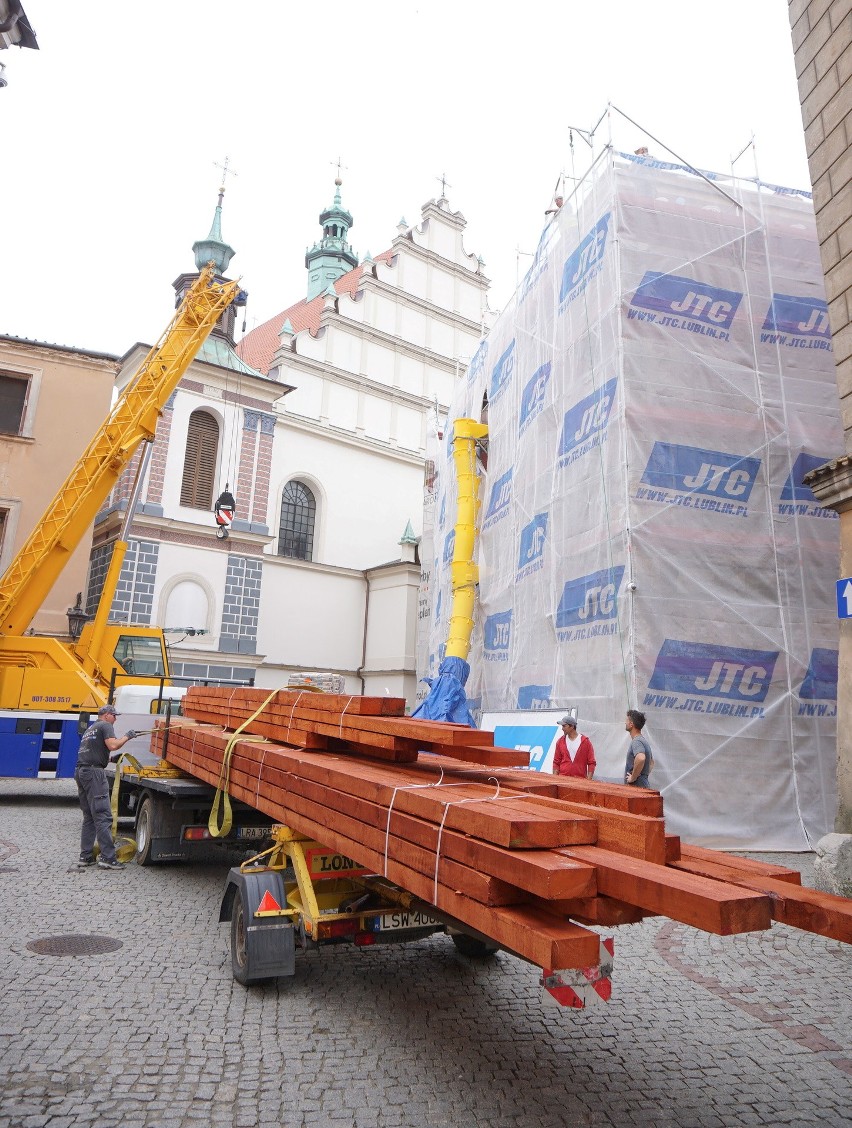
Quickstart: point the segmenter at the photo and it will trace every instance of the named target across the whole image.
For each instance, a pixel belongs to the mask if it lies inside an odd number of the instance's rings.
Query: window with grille
[[[207,411],[195,410],[189,420],[180,502],[182,506],[210,510],[213,503],[214,483],[219,440],[219,426],[217,420]]]
[[[18,435],[22,432],[29,385],[28,378],[0,372],[0,433],[11,435]]]
[[[278,551],[279,555],[306,560],[312,560],[316,508],[316,502],[313,494],[307,486],[297,481],[290,481],[285,486],[282,498]]]

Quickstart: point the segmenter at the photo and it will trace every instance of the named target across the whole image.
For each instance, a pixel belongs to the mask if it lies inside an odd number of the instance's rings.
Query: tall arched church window
[[[219,442],[219,425],[214,416],[205,410],[196,410],[191,415],[189,421],[180,500],[182,506],[210,510],[213,502],[214,482]]]
[[[316,502],[312,491],[303,483],[293,480],[285,485],[282,498],[279,532],[278,555],[307,560],[312,560],[316,508]]]

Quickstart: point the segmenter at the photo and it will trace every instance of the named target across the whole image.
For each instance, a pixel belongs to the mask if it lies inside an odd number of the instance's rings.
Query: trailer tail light
[[[357,946],[365,946],[374,945],[376,942],[376,934],[372,932],[357,932],[354,937],[354,944]]]
[[[201,826],[189,826],[184,829],[182,838],[186,841],[197,841],[211,838],[209,828]]]
[[[322,925],[322,931],[330,937],[338,937],[352,935],[358,931],[358,922],[354,920],[339,920],[330,922],[326,925]]]

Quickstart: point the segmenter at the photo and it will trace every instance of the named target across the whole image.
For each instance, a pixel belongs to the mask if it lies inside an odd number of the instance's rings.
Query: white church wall
[[[210,542],[190,545],[160,541],[153,605],[155,621],[165,627],[188,627],[206,631],[203,645],[207,648],[217,646],[226,583],[228,554],[215,539],[215,528],[211,521],[209,532]]]
[[[448,356],[454,356],[455,335],[452,325],[447,322],[434,318],[429,323],[429,334],[426,344],[430,350]]]
[[[399,334],[403,339],[420,347],[426,347],[427,342],[426,337],[427,328],[425,314],[420,310],[401,303],[399,322]]]
[[[358,410],[358,392],[353,388],[328,380],[327,384],[328,420],[330,425],[351,431],[355,430],[357,426]]]
[[[374,341],[367,340],[364,363],[364,374],[372,380],[392,386],[394,382],[394,363],[395,355],[393,350]]]
[[[416,618],[415,613],[418,593],[419,567],[400,565],[394,568],[371,574],[367,642],[366,670],[389,670],[399,668],[414,668],[416,633]]]
[[[422,467],[415,461],[410,462],[355,445],[342,448],[334,436],[292,431],[286,444],[276,445],[273,461],[268,525],[273,529],[278,529],[281,497],[284,484],[292,478],[321,483],[325,502],[318,504],[321,533],[328,529],[328,535],[315,550],[314,559],[324,564],[365,568],[398,557],[398,541],[409,520],[418,528],[422,494]]]
[[[401,253],[399,257],[398,268],[399,279],[395,284],[412,295],[426,299],[428,295],[428,271],[427,264],[410,253],[406,254]]]
[[[257,652],[268,656],[270,664],[304,670],[356,671],[361,665],[363,642],[363,613],[367,585],[361,574],[350,570],[333,570],[278,558],[265,561],[260,605]]]
[[[365,321],[384,333],[395,335],[397,331],[397,303],[395,299],[384,293],[372,291],[367,291],[364,304],[366,308]]]
[[[398,382],[400,387],[407,392],[416,395],[425,395],[424,372],[425,366],[422,359],[401,352],[398,356]]]
[[[391,431],[391,403],[387,400],[365,394],[362,398],[362,416],[364,432],[367,437],[377,439],[383,442],[389,442]]]
[[[412,451],[421,451],[423,447],[422,424],[422,412],[415,409],[408,408],[400,404],[396,409],[396,420],[395,429],[397,442],[399,446]]]
[[[479,287],[472,286],[460,280],[457,283],[455,310],[459,315],[478,324],[480,321],[485,304],[485,296]]]
[[[280,401],[281,406],[286,412],[316,419],[320,418],[322,409],[323,379],[318,375],[293,367],[282,367],[282,381],[295,385],[295,390],[291,392]]]
[[[327,340],[328,344],[326,356],[327,362],[342,370],[350,372],[356,372],[360,369],[361,347],[361,338],[357,330],[353,332],[349,331],[342,325],[336,323],[327,330]],[[345,299],[340,303],[347,305],[351,304]]]

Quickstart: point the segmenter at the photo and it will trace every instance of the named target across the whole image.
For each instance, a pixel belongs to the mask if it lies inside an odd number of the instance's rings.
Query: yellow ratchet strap
[[[280,690],[274,689],[254,713],[234,732],[225,749],[216,792],[208,821],[208,829],[211,837],[217,838],[227,835],[231,830],[233,821],[230,797],[227,790],[233,751],[236,744],[240,739],[250,742],[263,742],[268,738],[257,736],[242,736],[243,730],[261,714]],[[219,818],[220,803],[222,808],[221,824]]]

